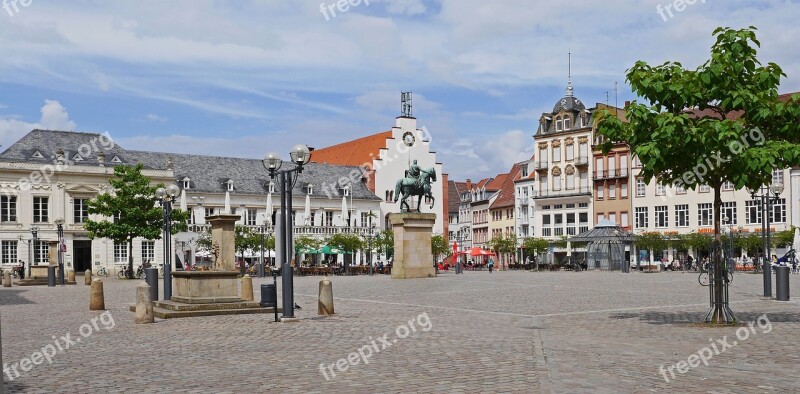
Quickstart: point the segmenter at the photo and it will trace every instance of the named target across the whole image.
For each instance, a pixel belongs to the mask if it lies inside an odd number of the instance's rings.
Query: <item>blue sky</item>
[[[633,98],[624,80],[625,71],[638,59],[655,64],[674,59],[693,69],[707,58],[715,26],[758,26],[762,61],[779,63],[787,74],[781,92],[800,91],[800,56],[795,39],[800,35],[800,2],[793,0],[699,0],[677,12],[672,1],[585,0],[572,2],[521,0],[369,0],[327,17],[319,9],[335,0],[60,1],[32,0],[0,13],[0,144],[8,146],[34,127],[107,132],[125,148],[259,158],[269,151],[287,152],[297,142],[318,148],[392,128],[400,109],[400,91],[414,91],[414,114],[432,136],[432,146],[452,179],[480,178],[507,171],[514,162],[530,158],[537,118],[563,96],[567,78],[567,53],[572,51],[572,72],[576,95],[587,104],[615,100],[614,83],[619,82],[619,104]]]

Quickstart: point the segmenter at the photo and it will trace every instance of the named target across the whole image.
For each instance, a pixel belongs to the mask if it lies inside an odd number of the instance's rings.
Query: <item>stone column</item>
[[[207,217],[206,221],[211,224],[212,242],[212,249],[218,251],[217,259],[214,263],[213,270],[218,271],[236,271],[235,264],[235,223],[240,219],[240,215],[221,214]]]
[[[433,256],[431,250],[431,242],[432,232],[436,219],[436,215],[428,213],[405,213],[401,214],[392,214],[390,218],[394,233],[394,260],[391,272],[392,279],[405,279],[435,277],[435,270],[433,266]]]

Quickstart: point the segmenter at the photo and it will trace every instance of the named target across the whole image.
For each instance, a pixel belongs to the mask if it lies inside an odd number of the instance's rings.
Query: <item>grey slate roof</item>
[[[66,160],[71,160],[78,151],[83,152],[81,160],[69,164],[77,166],[99,166],[98,155],[101,151],[106,154],[105,163],[108,167],[119,164],[134,165],[140,163],[146,168],[151,169],[166,170],[168,160],[172,161],[176,182],[189,177],[191,191],[211,193],[224,193],[227,189],[226,181],[232,180],[234,187],[233,194],[244,194],[261,195],[265,194],[270,180],[268,172],[263,166],[261,160],[252,159],[141,151],[127,150],[104,139],[105,147],[100,142],[101,134],[45,130],[33,130],[0,154],[0,161],[9,162],[52,163],[55,159],[57,149],[64,150]],[[305,187],[309,184],[313,185],[313,196],[325,196],[326,188],[331,197],[341,197],[337,183],[342,180],[348,184],[354,171],[362,174],[360,167],[310,163],[305,166],[293,190],[293,195],[305,196]],[[381,200],[361,182],[361,175],[354,175],[351,192],[353,199]],[[111,163],[113,157],[118,157],[122,163]],[[32,157],[37,151],[42,155],[42,159]],[[276,178],[276,192],[280,190]],[[291,165],[284,163],[286,169]]]

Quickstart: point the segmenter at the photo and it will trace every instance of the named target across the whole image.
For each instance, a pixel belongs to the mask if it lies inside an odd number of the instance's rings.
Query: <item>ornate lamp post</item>
[[[374,274],[372,255],[372,244],[375,227],[375,223],[372,223],[369,228],[368,239],[368,261],[370,273],[370,276]]]
[[[33,226],[29,229],[32,235],[32,246],[29,239],[29,253],[28,274],[28,278],[32,277],[31,276],[31,267],[34,263],[34,259],[36,258],[36,252],[33,250],[37,247],[38,239],[37,237],[39,229],[37,226]]]
[[[164,214],[163,227],[164,269],[164,300],[167,301],[171,300],[171,292],[172,294],[171,281],[171,234],[172,224],[171,222],[172,204],[181,193],[181,189],[177,185],[173,184],[165,188],[160,188],[156,190],[156,196],[162,206]]]
[[[277,153],[268,153],[261,162],[269,172],[271,179],[279,178],[279,182],[281,198],[281,219],[278,225],[283,229],[280,233],[280,240],[276,240],[276,244],[281,245],[279,258],[281,262],[283,293],[282,291],[283,318],[294,318],[293,277],[292,268],[290,264],[293,245],[292,222],[292,191],[304,166],[310,159],[310,152],[307,146],[299,144],[292,148],[290,155],[291,162],[295,167],[280,170],[283,162]]]
[[[265,222],[259,227],[260,237],[260,250],[261,256],[259,265],[259,269],[258,273],[260,279],[265,277],[264,258],[265,239],[264,239],[266,227],[266,217]]]
[[[64,219],[59,218],[54,221],[57,227],[58,242],[57,251],[58,266],[59,284],[64,286],[64,278],[63,253],[63,229]]]
[[[763,258],[763,273],[764,297],[772,297],[771,250],[771,232],[770,228],[771,224],[772,206],[773,202],[777,202],[784,189],[783,183],[776,183],[769,187],[761,186],[758,190],[752,189],[748,189],[753,199],[758,198],[760,211],[762,216],[762,236]]]

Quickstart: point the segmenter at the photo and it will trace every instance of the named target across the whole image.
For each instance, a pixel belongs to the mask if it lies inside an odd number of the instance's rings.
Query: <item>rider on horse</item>
[[[409,168],[408,173],[408,177],[414,179],[416,183],[416,187],[422,187],[421,172],[422,172],[420,167],[417,163],[417,160],[415,159],[412,164]]]

